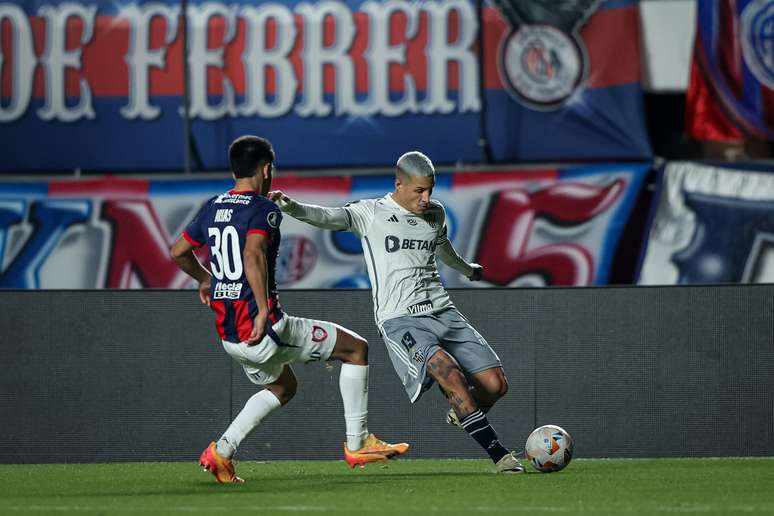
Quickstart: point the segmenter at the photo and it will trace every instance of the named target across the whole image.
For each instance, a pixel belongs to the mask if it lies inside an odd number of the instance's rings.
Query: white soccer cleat
[[[499,460],[496,464],[496,469],[498,473],[517,474],[525,472],[525,468],[521,464],[520,462],[513,452],[510,452]]]

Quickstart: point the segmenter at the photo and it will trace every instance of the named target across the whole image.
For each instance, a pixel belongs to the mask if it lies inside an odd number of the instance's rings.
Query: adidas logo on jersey
[[[397,217],[394,214],[386,220],[389,222],[399,223],[399,221]]]

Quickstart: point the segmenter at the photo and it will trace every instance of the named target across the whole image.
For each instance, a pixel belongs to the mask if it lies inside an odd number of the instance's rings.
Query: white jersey
[[[401,316],[425,314],[453,306],[449,296],[442,283],[436,265],[436,247],[446,239],[445,212],[442,204],[433,200],[427,211],[420,216],[402,208],[388,194],[380,199],[368,199],[349,204],[344,208],[349,216],[350,229],[361,238],[367,268],[372,287],[375,317],[378,325],[385,320]]]
[[[436,262],[436,251],[442,252],[443,261],[468,276],[472,271],[471,266],[459,257],[448,240],[445,222],[445,211],[441,203],[431,199],[430,206],[423,215],[415,214],[398,205],[389,193],[384,198],[363,200],[351,203],[342,208],[326,208],[298,203],[280,205],[284,211],[298,219],[324,228],[349,230],[360,236],[372,289],[375,317],[378,326],[386,320],[398,317],[420,315],[438,311],[453,305],[439,275]]]

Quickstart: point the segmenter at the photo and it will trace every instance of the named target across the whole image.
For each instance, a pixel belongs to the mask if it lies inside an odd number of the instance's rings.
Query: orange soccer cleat
[[[230,459],[223,458],[217,452],[216,443],[212,442],[200,455],[200,465],[207,471],[211,472],[218,483],[241,483],[245,481],[236,475],[233,463]]]
[[[350,451],[347,447],[345,442],[344,447],[344,457],[347,464],[353,469],[358,464],[362,469],[367,463],[376,462],[386,462],[403,454],[409,449],[409,444],[405,443],[391,444],[385,442],[379,439],[373,434],[369,434],[360,449],[355,451]]]

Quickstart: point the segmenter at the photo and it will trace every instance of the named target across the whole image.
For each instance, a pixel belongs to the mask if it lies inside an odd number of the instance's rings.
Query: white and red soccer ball
[[[536,469],[541,472],[554,472],[559,471],[568,465],[572,458],[574,449],[574,443],[570,435],[561,427],[554,425],[544,425],[534,430],[529,436],[526,442],[525,448],[527,460]]]

